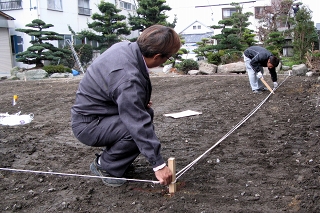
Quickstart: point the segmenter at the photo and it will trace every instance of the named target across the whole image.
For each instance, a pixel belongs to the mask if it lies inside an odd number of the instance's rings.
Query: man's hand
[[[263,77],[262,73],[260,72],[259,71],[256,75],[258,79],[259,77],[259,79]]]
[[[148,105],[146,106],[149,108],[153,107],[152,106],[152,101],[149,101]]]
[[[155,175],[158,180],[159,180],[160,184],[165,185],[169,185],[172,181],[172,173],[168,167],[166,165],[165,167],[155,172]]]
[[[278,87],[278,83],[277,82],[273,82],[274,88],[273,86],[273,90],[277,88]]]

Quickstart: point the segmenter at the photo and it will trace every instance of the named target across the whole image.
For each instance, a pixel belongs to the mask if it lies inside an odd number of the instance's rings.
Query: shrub
[[[80,55],[80,61],[83,66],[85,66],[92,60],[93,56],[93,50],[92,46],[91,46],[87,44],[79,44],[81,45],[76,45],[75,48],[76,52]]]
[[[221,63],[221,58],[219,53],[218,52],[216,53],[209,52],[211,53],[208,53],[207,57],[208,63],[217,65]]]
[[[49,65],[45,66],[41,69],[44,69],[49,75],[55,73],[71,73],[72,71],[71,69],[62,65]]]
[[[194,70],[198,70],[199,68],[199,64],[195,61],[191,59],[188,59],[184,60],[180,63],[181,69],[186,75],[189,72],[187,71]]]
[[[243,53],[240,51],[229,51],[231,52],[227,52],[222,56],[221,57],[221,63],[224,64],[232,63],[240,61],[243,61]]]

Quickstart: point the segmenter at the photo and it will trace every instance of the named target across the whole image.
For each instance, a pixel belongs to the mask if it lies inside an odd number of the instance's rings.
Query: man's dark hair
[[[181,46],[181,43],[179,35],[172,28],[160,25],[154,25],[147,28],[146,28],[138,38],[137,43],[140,49],[143,56],[148,57],[146,58],[152,57],[157,54],[160,54],[165,57],[169,57],[171,56],[179,50]]]
[[[275,67],[277,67],[279,64],[279,59],[275,56],[270,56],[269,60],[270,58],[270,63]]]

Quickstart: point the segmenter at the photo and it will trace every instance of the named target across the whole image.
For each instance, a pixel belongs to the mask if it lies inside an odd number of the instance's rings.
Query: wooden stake
[[[260,79],[265,86],[267,87],[270,92],[274,94],[274,92],[268,84],[264,79],[263,77],[261,78]]]
[[[176,182],[175,184],[176,178],[176,167],[175,158],[172,157],[168,159],[168,166],[172,173],[172,183],[169,184],[169,193],[175,193],[176,191]]]

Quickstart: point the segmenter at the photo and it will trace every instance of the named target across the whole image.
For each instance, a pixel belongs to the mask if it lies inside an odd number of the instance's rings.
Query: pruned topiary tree
[[[46,31],[45,29],[55,26],[51,24],[47,24],[43,21],[39,19],[35,19],[30,23],[25,26],[31,28],[23,29],[19,28],[15,30],[21,32],[28,34],[34,38],[30,42],[33,46],[28,47],[26,51],[17,54],[16,62],[22,62],[26,64],[35,64],[36,67],[44,67],[43,61],[46,60],[53,61],[57,61],[65,57],[65,54],[69,54],[72,52],[69,50],[63,49],[55,47],[56,46],[46,41],[60,40],[64,39],[62,37],[58,36],[59,34],[55,32],[51,31]]]

